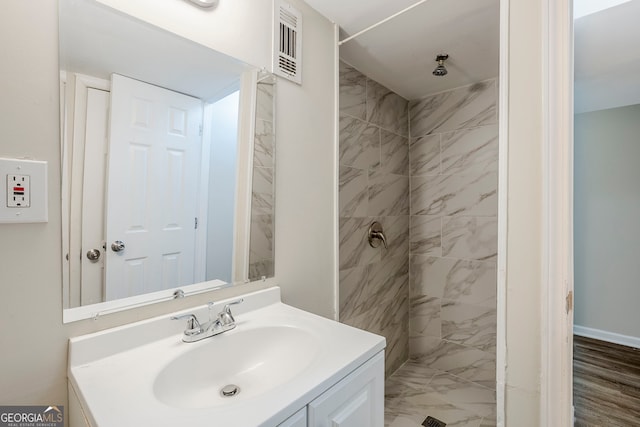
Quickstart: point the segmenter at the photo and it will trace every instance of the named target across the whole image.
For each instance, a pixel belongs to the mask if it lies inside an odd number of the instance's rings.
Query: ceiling
[[[584,16],[575,20],[575,113],[600,110],[629,105],[640,104],[640,26],[637,21],[640,16],[640,0],[633,0],[601,11]]]
[[[60,68],[66,71],[84,74],[109,80],[113,72],[210,101],[217,100],[238,87],[240,74],[249,67],[242,62],[116,11],[99,3],[74,0],[61,0],[59,17],[60,51]]]
[[[379,22],[384,19],[409,7],[415,5],[412,9],[341,45],[339,57],[366,75],[384,85],[407,99],[416,99],[427,95],[497,77],[499,68],[499,0],[305,0],[316,10],[340,26],[342,40]],[[438,53],[447,53],[450,57],[446,64],[449,73],[443,77],[436,77],[431,74],[436,65],[435,58]]]
[[[340,27],[343,40],[411,6],[416,6],[408,11],[343,44],[340,49],[340,58],[365,74],[408,99],[415,99],[434,93],[496,77],[499,69],[499,0],[305,0],[310,5]],[[574,0],[576,12],[575,29],[575,112],[579,113],[636,104],[640,104],[640,27],[637,23],[640,15],[640,0]],[[447,53],[451,56],[446,65],[450,73],[444,77],[431,76],[431,72],[435,66],[435,56],[440,53]]]

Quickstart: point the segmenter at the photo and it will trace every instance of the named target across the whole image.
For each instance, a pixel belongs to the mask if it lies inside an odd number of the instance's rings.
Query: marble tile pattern
[[[413,255],[420,254],[424,255],[429,254],[437,256],[442,256],[442,220],[440,216],[433,215],[410,216],[410,253]]]
[[[387,238],[388,248],[380,247],[382,260],[389,258],[402,258],[408,260],[409,258],[409,216],[403,215],[397,216],[388,216],[380,219],[384,220],[384,225],[385,233]]]
[[[249,280],[257,280],[264,276],[271,277],[268,273],[274,271],[274,224],[273,215],[252,215],[250,226],[249,272]]]
[[[389,174],[383,172],[379,170],[370,170],[368,173],[368,210],[369,216],[386,216],[409,215],[409,177],[401,175]]]
[[[256,119],[269,122],[273,122],[274,114],[274,97],[275,89],[274,84],[264,81],[257,83],[256,106]]]
[[[339,62],[339,106],[340,112],[362,120],[366,120],[366,82],[367,78],[362,74],[342,61]]]
[[[409,102],[345,64],[340,63],[339,212],[339,316],[341,322],[386,336],[387,342],[385,371],[388,378],[385,417],[385,426],[419,427],[428,415],[441,419],[449,425],[481,427],[495,425],[495,365],[497,201],[497,93],[494,80]],[[382,222],[388,239],[389,248],[370,248],[365,235],[373,220]]]
[[[433,135],[428,135],[418,138],[411,138],[409,149],[410,163],[410,176],[428,176],[439,175],[441,171],[440,140],[440,133]]]
[[[356,167],[362,169],[376,168],[380,163],[380,128],[367,122],[361,120],[341,113],[339,123],[339,161],[341,165]]]
[[[444,422],[447,426],[468,427],[496,426],[495,404],[496,399],[494,390],[416,361],[409,361],[388,378],[385,387],[385,427],[421,427],[428,415]]]
[[[496,124],[449,132],[441,134],[441,173],[446,175],[460,173],[470,174],[497,170],[498,138],[498,126]]]
[[[366,216],[368,212],[368,172],[365,170],[343,165],[339,165],[339,215],[344,218],[349,217],[359,217]]]
[[[488,304],[486,306],[471,304],[467,304],[445,300],[441,306],[441,333],[442,339],[455,343],[472,347],[488,352],[495,352],[496,346],[496,327],[497,329],[495,310],[496,312],[495,304]]]
[[[272,215],[255,215],[251,217],[250,236],[249,263],[273,258],[273,219]]]
[[[481,387],[495,390],[497,207],[497,188],[498,138],[496,81],[491,80],[476,85],[452,90],[410,102],[409,112],[411,141],[409,147],[410,193],[410,239],[409,284],[410,318],[409,342],[411,363],[420,363]],[[492,419],[472,402],[455,406],[478,417],[459,422],[453,415],[452,420],[461,425],[491,425]],[[438,387],[438,381],[431,383],[437,395],[448,403],[450,399]],[[482,402],[485,408],[489,402]]]
[[[408,139],[400,135],[381,129],[380,134],[380,139],[381,159],[385,160],[381,164],[381,170],[386,173],[400,175],[408,175],[409,159],[409,150]]]
[[[273,214],[274,208],[274,203],[273,179],[274,169],[271,167],[264,167],[254,166],[253,170],[252,197],[252,215],[268,215]]]
[[[258,280],[264,276],[272,277],[274,273],[274,251],[273,247],[274,223],[274,202],[275,140],[273,120],[274,86],[264,81],[257,84],[253,166],[252,197],[250,233],[249,264],[248,280]]]
[[[385,370],[389,375],[409,358],[409,167],[408,102],[341,61],[340,68],[339,174],[339,317],[341,322],[385,336],[387,340]],[[367,239],[367,231],[373,220],[382,223],[389,247],[371,248]]]
[[[346,324],[383,335],[387,338],[386,359],[385,371],[389,374],[398,368],[408,357],[408,331],[406,327],[409,312],[408,305],[408,267],[404,259],[389,259],[378,264],[370,264],[365,267],[358,267],[340,272],[341,285],[340,290],[340,321]]]
[[[408,104],[406,100],[380,84],[370,79],[366,79],[366,118],[368,122],[375,124],[394,133],[406,136],[408,135],[407,120],[408,122]]]
[[[381,258],[381,247],[373,248],[368,244],[367,233],[370,224],[375,218],[363,217],[341,217],[339,220],[339,269],[342,270],[359,266],[365,266],[370,263],[379,262]]]
[[[273,277],[275,273],[274,270],[274,263],[273,259],[263,260],[254,262],[249,264],[249,279],[253,281],[262,279],[263,278]]]
[[[485,125],[495,125],[497,121],[497,83],[494,79],[487,81],[425,97],[416,101],[410,102],[409,107],[410,132],[412,137],[419,137],[432,134],[464,129],[469,129]]]
[[[442,235],[443,255],[456,258],[483,260],[493,260],[497,255],[497,217],[484,217],[462,216],[458,217],[444,216],[443,220]]]
[[[488,352],[435,337],[430,337],[411,335],[410,340],[411,361],[423,364],[484,386],[488,388],[494,389],[496,372],[495,363],[495,352]]]
[[[417,176],[411,177],[411,215],[456,215],[497,216],[497,172],[491,171],[477,174],[463,174],[428,176]]]
[[[254,165],[261,167],[274,167],[274,140],[273,123],[265,120],[257,119],[256,123],[254,145]]]

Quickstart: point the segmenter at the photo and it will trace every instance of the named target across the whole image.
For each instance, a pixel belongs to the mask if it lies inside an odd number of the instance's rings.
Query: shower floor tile
[[[422,423],[428,415],[446,423],[446,427],[484,427],[495,426],[495,391],[485,387],[444,372],[423,366],[422,363],[409,360],[386,381],[385,391],[385,427],[422,427]]]

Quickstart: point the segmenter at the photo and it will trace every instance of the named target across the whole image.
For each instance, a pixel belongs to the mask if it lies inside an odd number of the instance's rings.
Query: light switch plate
[[[0,188],[0,223],[35,223],[48,221],[47,161],[39,161],[18,159],[0,158],[0,181],[4,183]],[[23,201],[21,196],[26,196]]]

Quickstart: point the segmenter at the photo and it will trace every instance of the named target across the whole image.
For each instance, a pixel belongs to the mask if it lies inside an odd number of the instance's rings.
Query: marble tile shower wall
[[[428,366],[495,389],[497,217],[497,182],[498,138],[496,80],[481,83],[426,97],[410,103],[409,110],[411,139],[410,149],[410,357]]]
[[[257,280],[264,276],[271,278],[274,274],[274,254],[273,249],[274,227],[274,180],[274,128],[273,124],[274,86],[265,81],[257,83],[253,170],[249,263],[249,280]]]
[[[386,336],[387,342],[385,371],[390,374],[409,358],[408,334],[409,312],[409,171],[408,118],[408,101],[347,65],[340,63],[339,216],[340,322]],[[367,239],[368,226],[375,220],[382,222],[388,241],[388,247],[370,248]]]

